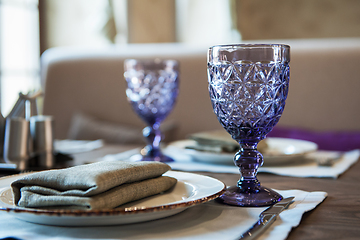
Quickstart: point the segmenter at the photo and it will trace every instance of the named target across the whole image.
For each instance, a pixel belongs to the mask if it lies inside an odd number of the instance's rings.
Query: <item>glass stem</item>
[[[146,150],[146,156],[152,157],[157,156],[158,156],[161,154],[160,149],[160,144],[162,137],[162,135],[160,129],[159,130],[160,124],[156,123],[151,126],[145,127],[143,130],[143,135],[146,139],[147,143]]]
[[[240,172],[241,176],[237,184],[241,191],[247,193],[257,193],[260,189],[260,183],[257,178],[258,169],[263,163],[263,157],[261,153],[257,150],[257,146],[258,142],[251,142],[245,141],[247,142],[240,142],[241,149],[235,154],[234,161],[235,165],[239,167]]]

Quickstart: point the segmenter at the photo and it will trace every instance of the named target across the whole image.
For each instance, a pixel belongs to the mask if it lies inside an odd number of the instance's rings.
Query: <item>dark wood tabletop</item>
[[[264,173],[259,173],[258,178],[264,186],[281,190],[296,189],[307,191],[324,191],[328,193],[328,197],[318,206],[313,210],[304,214],[299,226],[293,229],[287,239],[290,240],[320,240],[318,239],[335,240],[343,239],[350,240],[360,240],[360,162],[357,162],[337,179],[323,178],[301,178],[281,176]],[[75,159],[71,163],[71,165],[83,162],[92,162],[97,158],[101,157],[107,154],[113,154],[134,148],[136,146],[119,146],[112,145],[93,151],[74,155]],[[235,185],[240,176],[239,174],[199,172],[201,174],[213,177],[223,181],[227,186]]]
[[[313,210],[304,214],[299,226],[293,229],[287,239],[290,240],[317,240],[321,239],[332,240],[330,239],[339,240],[360,240],[360,163],[358,162],[336,179],[324,178],[300,178],[272,175],[274,174],[259,173],[258,178],[264,186],[281,190],[294,189],[298,189],[306,191],[324,191],[328,193],[327,198]],[[201,173],[221,180],[228,185],[234,185],[239,178],[239,176],[235,174]]]
[[[302,178],[281,176],[264,173],[259,173],[258,178],[264,186],[281,190],[296,189],[307,191],[324,191],[328,193],[328,197],[318,206],[313,210],[304,214],[299,226],[293,229],[289,235],[288,240],[318,240],[322,239],[331,240],[360,240],[360,162],[358,162],[336,179],[328,178]],[[110,145],[102,149],[87,153],[77,154],[75,158],[82,161],[103,156],[105,151],[108,155],[134,148],[134,146],[112,146]],[[201,174],[213,177],[222,181],[228,186],[235,185],[240,176],[236,174],[200,172]]]

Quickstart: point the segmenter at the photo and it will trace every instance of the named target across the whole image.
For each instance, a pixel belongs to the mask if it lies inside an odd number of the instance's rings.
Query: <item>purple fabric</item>
[[[319,149],[324,150],[347,151],[355,149],[360,149],[360,131],[328,131],[324,132],[314,131],[304,129],[292,128],[286,128],[276,127],[266,136],[271,137],[277,137],[298,139],[310,141],[314,142],[318,144]]]

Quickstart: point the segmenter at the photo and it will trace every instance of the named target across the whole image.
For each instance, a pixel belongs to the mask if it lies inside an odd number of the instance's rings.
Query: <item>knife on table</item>
[[[276,220],[277,216],[293,202],[294,197],[290,197],[284,199],[268,208],[262,212],[259,216],[259,220],[248,230],[243,234],[241,236],[238,240],[251,240],[255,239],[269,227]]]

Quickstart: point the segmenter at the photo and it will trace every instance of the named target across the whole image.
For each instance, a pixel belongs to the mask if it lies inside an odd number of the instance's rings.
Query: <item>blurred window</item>
[[[224,43],[235,43],[241,41],[241,35],[236,26],[236,21],[235,0],[176,0],[176,27],[177,41],[192,44],[206,45],[207,46]]]
[[[5,117],[12,108],[18,97],[19,92],[25,93],[39,88],[40,83],[39,78],[39,28],[39,21],[38,0],[0,0],[0,84],[0,97],[2,113]]]

